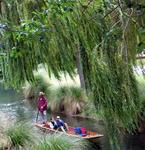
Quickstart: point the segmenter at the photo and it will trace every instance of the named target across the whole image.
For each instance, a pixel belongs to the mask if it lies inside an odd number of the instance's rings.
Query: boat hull
[[[92,141],[96,140],[97,139],[101,139],[99,138],[103,137],[103,135],[96,132],[88,131],[87,130],[87,135],[86,136],[82,136],[77,134],[71,130],[66,132],[61,131],[52,129],[48,127],[43,124],[37,123],[35,123],[35,126],[44,131],[46,131],[52,133],[59,133],[64,134],[71,137],[75,137],[85,139]],[[72,127],[68,127],[71,128],[72,130]]]

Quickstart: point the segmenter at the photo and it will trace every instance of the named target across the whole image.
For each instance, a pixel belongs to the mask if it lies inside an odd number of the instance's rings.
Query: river
[[[20,94],[11,89],[4,90],[4,88],[0,87],[0,121],[2,121],[7,123],[23,121],[31,123],[31,124],[35,122],[37,112],[36,109],[35,105],[35,101],[28,101],[24,100],[23,96]],[[85,119],[77,117],[66,117],[62,116],[64,119],[69,125],[77,127],[80,126],[86,127],[88,129],[99,132],[99,133],[103,133],[105,136],[96,143],[90,143],[92,146],[92,150],[111,150],[108,140],[107,140],[103,124],[102,123],[92,119]],[[145,136],[144,134],[141,134],[137,135],[128,135],[124,136],[121,150],[145,150]],[[51,116],[48,112],[48,118],[52,117]]]

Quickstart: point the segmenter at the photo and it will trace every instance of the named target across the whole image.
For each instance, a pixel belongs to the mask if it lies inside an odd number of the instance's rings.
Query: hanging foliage
[[[132,67],[135,62],[136,54],[144,45],[144,37],[143,35],[145,27],[144,17],[144,4],[142,0],[136,2],[130,1],[114,1],[108,0],[86,1],[88,0],[79,1],[69,0],[71,1],[59,0],[38,1],[28,0],[21,1],[15,0],[7,1],[1,1],[0,9],[1,29],[2,45],[0,52],[6,54],[0,58],[2,62],[1,68],[5,83],[9,84],[15,87],[20,87],[26,80],[33,83],[34,79],[33,70],[37,70],[37,66],[41,63],[45,64],[50,75],[53,73],[59,80],[61,72],[68,73],[72,78],[75,73],[76,65],[76,55],[79,50],[80,54],[80,61],[87,90],[93,92],[95,106],[103,111],[103,116],[113,149],[119,149],[117,142],[117,135],[120,131],[118,127],[118,124],[131,133],[137,126],[137,119],[139,114],[140,102]]]

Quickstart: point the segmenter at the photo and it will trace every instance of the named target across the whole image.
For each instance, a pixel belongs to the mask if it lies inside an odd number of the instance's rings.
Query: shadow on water
[[[23,97],[14,91],[10,89],[6,90],[0,87],[0,112],[2,112],[8,115],[9,115],[11,120],[15,120],[17,122],[26,120],[24,121],[31,123],[35,122],[37,113],[36,108],[36,100],[30,101],[23,101]],[[89,130],[96,131],[105,135],[106,135],[103,124],[95,120],[91,119],[86,119],[78,117],[68,117],[62,116],[66,122],[70,125],[76,127],[85,127]],[[145,150],[145,136],[144,134],[141,134],[137,135],[125,135],[123,139],[123,142],[121,150]],[[96,142],[91,142],[89,143],[91,147],[89,150],[111,150],[108,140],[106,136],[105,136]],[[48,112],[48,119],[52,118],[51,117],[51,116]],[[2,117],[1,115],[0,118]]]
[[[145,134],[139,134],[137,135],[126,135],[124,138],[124,146],[125,150],[145,150]]]

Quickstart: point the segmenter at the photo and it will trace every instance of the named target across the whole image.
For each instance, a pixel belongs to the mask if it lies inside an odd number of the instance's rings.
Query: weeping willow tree
[[[84,0],[80,1],[50,0],[46,1],[20,0],[7,0],[1,1],[0,10],[1,26],[0,31],[2,47],[1,48],[1,69],[5,83],[19,88],[25,81],[34,82],[33,70],[37,70],[38,64],[42,63],[46,65],[49,75],[52,73],[59,79],[61,73],[68,73],[72,78],[76,71],[77,68],[84,81],[85,88],[94,93],[94,103],[97,109],[102,110],[106,128],[112,144],[112,149],[119,149],[117,141],[118,141],[117,135],[121,132],[118,125],[122,127],[127,131],[130,132],[134,131],[138,124],[137,120],[139,115],[140,108],[140,104],[137,86],[133,71],[133,66],[138,51],[144,48],[144,35],[143,35],[145,26],[144,17],[144,4],[143,0],[138,0],[137,2],[134,0],[103,0],[91,1]]]

